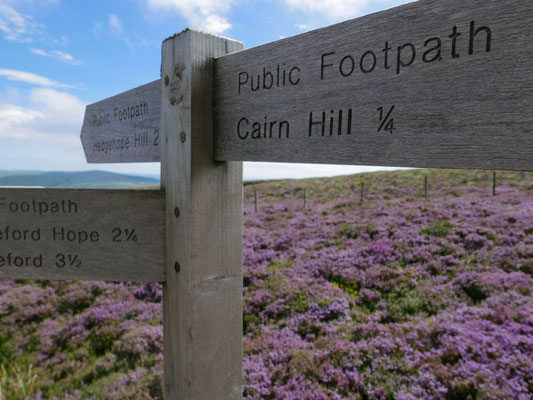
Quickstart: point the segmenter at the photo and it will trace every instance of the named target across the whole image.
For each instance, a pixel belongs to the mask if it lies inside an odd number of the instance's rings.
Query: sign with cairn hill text
[[[81,133],[81,139],[87,160],[90,163],[160,162],[160,133],[159,129],[161,109],[160,88],[160,81],[157,80],[126,92],[87,106]]]
[[[237,160],[326,163],[395,166],[529,170],[533,165],[533,2],[520,0],[456,0],[442,1],[426,0],[413,3],[215,59],[215,159],[220,161]]]
[[[139,281],[165,281],[164,262],[164,193],[157,191],[115,190],[19,189],[0,189],[0,278],[19,279],[73,279]]]

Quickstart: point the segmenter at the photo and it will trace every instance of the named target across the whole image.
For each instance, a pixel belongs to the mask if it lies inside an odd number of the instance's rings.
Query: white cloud
[[[117,15],[113,14],[109,14],[109,25],[113,33],[119,35],[123,32],[123,28],[121,23],[120,20]]]
[[[40,49],[33,48],[29,50],[34,54],[44,56],[50,56],[50,54],[45,51],[41,49]]]
[[[303,30],[308,30],[312,28],[308,25],[304,24],[298,24],[297,27],[298,29]]]
[[[291,9],[302,11],[306,13],[320,14],[330,20],[344,20],[361,14],[364,7],[369,4],[369,0],[283,0]]]
[[[210,15],[205,18],[203,23],[204,25],[203,29],[208,32],[217,33],[221,33],[226,31],[231,28],[232,25],[224,18],[220,16],[216,15]]]
[[[22,42],[29,42],[33,41],[32,36],[37,31],[39,30],[40,26],[33,21],[32,17],[18,12],[15,9],[4,2],[0,2],[0,31],[5,39],[9,41]]]
[[[71,88],[72,86],[58,82],[42,76],[29,72],[16,70],[4,69],[0,69],[0,75],[9,80],[13,81],[17,81],[26,83],[45,87],[64,88]]]
[[[70,148],[79,146],[79,135],[84,115],[85,104],[75,96],[51,88],[34,88],[24,100],[24,106],[0,102],[0,138],[15,142],[23,141],[34,144],[38,142],[59,144]]]
[[[184,17],[191,26],[211,33],[220,34],[231,28],[231,24],[228,20],[225,15],[231,7],[235,0],[147,0],[148,5],[154,9],[174,11]]]
[[[74,65],[79,65],[82,63],[70,54],[59,50],[46,51],[41,49],[33,48],[29,50],[34,54],[47,57],[50,57],[69,64]]]
[[[35,105],[41,111],[48,115],[52,116],[54,118],[46,118],[51,120],[49,124],[79,124],[80,130],[84,114],[85,104],[75,96],[70,94],[53,89],[47,88],[37,88],[31,91],[30,98],[31,103]]]

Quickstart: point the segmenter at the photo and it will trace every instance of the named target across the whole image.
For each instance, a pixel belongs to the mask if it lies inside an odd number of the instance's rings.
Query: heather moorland
[[[321,179],[248,183],[244,189],[244,320],[244,399],[315,400],[473,400],[533,400],[533,175],[498,171],[497,195],[492,195],[492,174],[480,171],[411,170]],[[66,282],[1,280],[0,285],[0,399],[162,399],[162,286],[156,283]],[[424,199],[423,178],[428,175],[429,197]],[[254,202],[254,191],[257,195],[257,213]]]

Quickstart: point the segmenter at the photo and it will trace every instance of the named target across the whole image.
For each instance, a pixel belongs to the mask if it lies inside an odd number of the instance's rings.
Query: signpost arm
[[[242,162],[213,162],[213,123],[212,116],[213,58],[242,48],[242,43],[187,29],[180,34],[165,40],[162,45],[161,92],[161,152],[162,184],[166,193],[166,260],[167,280],[164,286],[163,314],[164,338],[164,391],[166,400],[242,399]]]

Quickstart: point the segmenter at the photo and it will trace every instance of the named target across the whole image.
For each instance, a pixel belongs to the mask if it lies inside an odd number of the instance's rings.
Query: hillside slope
[[[40,186],[52,188],[110,188],[121,189],[143,187],[159,187],[159,180],[145,177],[120,174],[104,171],[96,171],[70,172],[45,172],[41,171],[29,172],[14,172],[0,171],[0,186]]]
[[[484,172],[418,170],[296,181],[261,182],[245,185],[244,252],[244,399],[371,400],[529,400],[533,398],[533,174],[498,173],[497,195],[493,197],[491,178]],[[97,282],[18,282],[0,281],[0,365],[0,385],[9,399],[162,399],[162,366],[161,285],[154,283],[144,285]],[[429,178],[429,198],[424,200],[423,184],[426,173]],[[14,384],[18,378],[25,383],[26,394]]]

